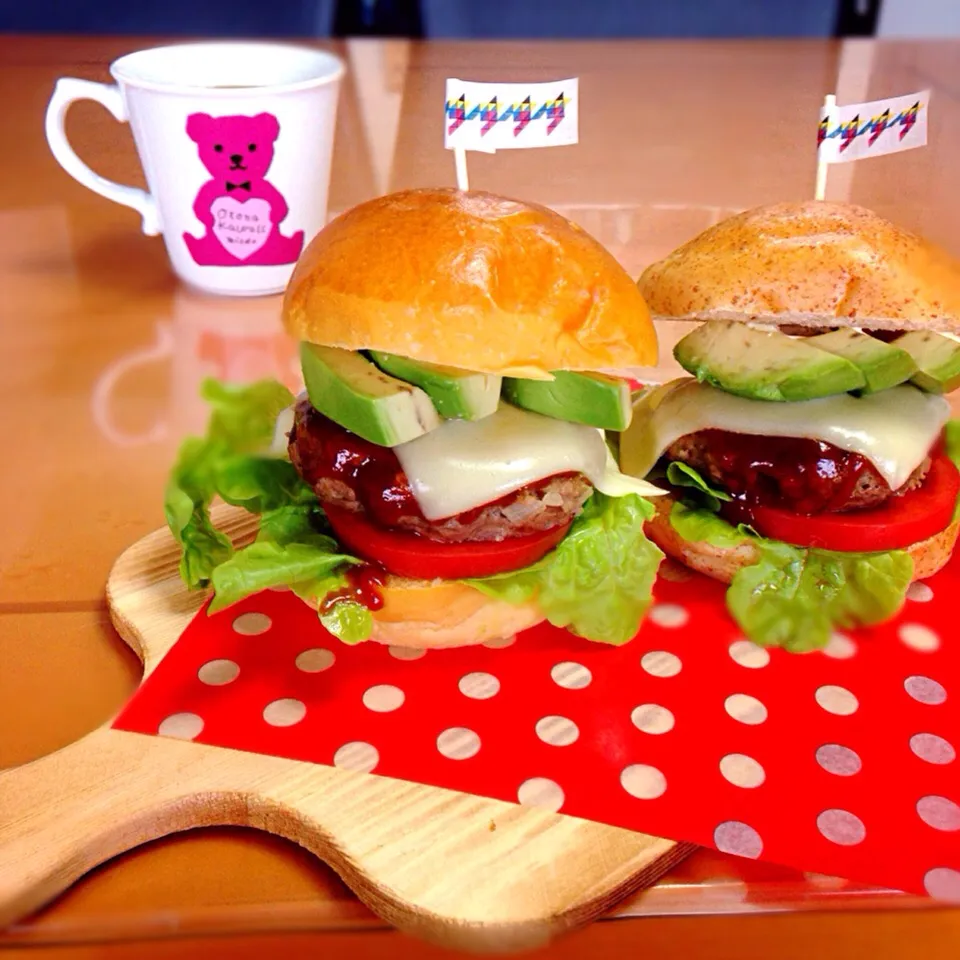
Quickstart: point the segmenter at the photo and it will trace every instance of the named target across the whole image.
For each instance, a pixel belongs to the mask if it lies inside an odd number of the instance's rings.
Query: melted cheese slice
[[[411,489],[426,519],[439,520],[487,504],[536,481],[564,473],[580,473],[587,477],[596,489],[613,497],[634,493],[649,497],[665,492],[649,483],[621,474],[599,430],[525,411],[502,402],[495,413],[478,421],[449,420],[424,435],[393,448],[410,483]]]
[[[950,403],[941,396],[924,393],[913,386],[903,385],[857,398],[848,394],[812,400],[786,403],[755,400],[733,396],[711,386],[685,378],[668,383],[642,396],[635,404],[632,423],[621,438],[621,468],[633,476],[646,476],[667,448],[686,434],[712,428],[736,433],[824,440],[843,450],[860,454],[872,463],[893,491],[899,489],[928,455],[950,415]]]

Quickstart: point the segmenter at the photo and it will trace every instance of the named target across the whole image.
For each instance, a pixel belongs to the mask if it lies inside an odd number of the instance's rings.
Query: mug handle
[[[118,446],[129,447],[158,442],[167,437],[168,427],[163,421],[157,422],[140,435],[126,433],[116,425],[111,412],[112,395],[117,384],[126,374],[135,369],[171,355],[174,351],[174,336],[169,324],[165,322],[158,322],[156,329],[156,340],[151,346],[115,360],[103,371],[95,384],[91,404],[94,421],[108,441]]]
[[[159,212],[154,198],[144,190],[115,183],[96,174],[79,158],[71,146],[65,132],[65,117],[70,105],[77,100],[88,99],[101,103],[119,122],[128,122],[129,118],[123,96],[118,86],[71,78],[62,78],[57,81],[46,112],[45,131],[51,151],[64,170],[83,185],[106,198],[137,210],[142,215],[142,232],[149,236],[158,235],[162,230]]]

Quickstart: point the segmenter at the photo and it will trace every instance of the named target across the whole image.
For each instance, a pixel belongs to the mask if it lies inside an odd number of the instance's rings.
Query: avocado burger
[[[826,202],[781,203],[748,211],[716,224],[644,272],[638,285],[655,318],[700,322],[675,345],[674,356],[690,376],[646,390],[637,401],[631,426],[621,439],[621,468],[667,486],[671,495],[659,499],[647,533],[669,556],[728,585],[727,606],[748,637],[756,642],[800,651],[825,646],[835,628],[880,623],[899,611],[911,582],[932,576],[949,560],[957,539],[958,439],[946,394],[960,384],[960,267],[945,252],[860,207]]]
[[[204,387],[213,409],[207,437],[186,442],[167,492],[167,519],[185,554],[181,572],[193,586],[213,585],[212,611],[264,588],[289,588],[317,609],[325,627],[346,642],[371,640],[408,648],[445,647],[496,641],[546,619],[591,640],[621,644],[636,635],[662,554],[643,534],[654,508],[642,497],[662,492],[646,481],[620,474],[604,432],[624,430],[632,417],[629,371],[656,363],[656,333],[637,287],[609,253],[579,228],[545,208],[478,192],[426,188],[388,195],[357,206],[332,221],[305,250],[290,280],[282,308],[285,327],[299,343],[305,391],[296,401],[278,383]],[[208,506],[215,496],[259,515],[257,536],[239,550],[211,523]]]

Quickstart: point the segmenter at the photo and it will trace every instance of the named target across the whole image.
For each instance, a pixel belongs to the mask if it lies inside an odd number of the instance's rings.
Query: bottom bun
[[[706,542],[685,540],[673,527],[669,518],[674,499],[668,495],[654,498],[657,513],[646,525],[647,536],[669,556],[680,561],[690,568],[712,578],[729,584],[740,569],[759,561],[759,551],[753,543],[746,542],[732,548],[716,547]],[[934,536],[905,548],[914,562],[913,581],[927,579],[939,571],[950,559],[960,531],[960,519]]]
[[[515,604],[489,597],[474,588],[455,581],[407,579],[390,575],[382,587],[383,606],[373,613],[373,630],[370,639],[381,644],[414,649],[448,648],[486,643],[507,638],[544,620],[544,616],[536,603]]]

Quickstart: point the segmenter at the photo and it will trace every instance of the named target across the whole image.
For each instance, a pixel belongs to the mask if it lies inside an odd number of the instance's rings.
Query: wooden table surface
[[[0,767],[19,765],[69,743],[112,715],[138,683],[139,663],[109,626],[102,592],[108,569],[124,547],[162,523],[161,490],[179,438],[204,422],[195,397],[200,377],[295,376],[289,346],[278,333],[278,298],[217,301],[177,286],[160,240],[141,236],[138,216],[83,189],[56,165],[43,138],[43,111],[57,76],[105,80],[111,59],[146,43],[132,39],[2,37],[0,41],[0,364],[0,502],[4,511],[0,560]],[[580,75],[581,143],[573,148],[470,156],[471,185],[550,204],[576,219],[606,243],[632,273],[729,211],[813,193],[816,112],[824,94],[836,89],[841,103],[930,88],[934,89],[928,148],[832,169],[827,196],[868,205],[960,253],[958,43],[660,42],[460,44],[363,41],[337,47],[351,69],[341,95],[331,194],[334,212],[392,188],[453,183],[453,160],[442,148],[440,108],[444,77],[535,79]],[[30,957],[176,957],[350,952],[357,957],[445,954],[386,931],[324,866],[290,844],[248,831],[221,829],[168,839],[97,870],[47,910],[0,939],[11,953],[30,944]],[[854,949],[878,956],[956,956],[960,913],[946,910],[844,912],[627,920],[599,924],[549,948],[559,958],[590,950],[751,957],[845,956]],[[71,112],[67,127],[82,157],[111,180],[143,183],[129,131],[94,104],[79,104]],[[237,941],[238,930],[262,932]]]

